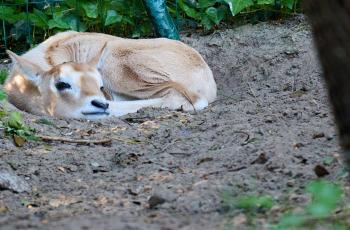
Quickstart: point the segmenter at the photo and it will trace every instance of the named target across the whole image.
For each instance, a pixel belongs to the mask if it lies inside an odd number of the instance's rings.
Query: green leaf
[[[260,5],[274,5],[275,4],[275,0],[257,0],[257,4]]]
[[[37,26],[43,28],[48,28],[48,19],[47,15],[43,12],[34,8],[33,13],[29,14],[29,18],[33,24],[34,23]]]
[[[50,29],[56,28],[65,29],[69,29],[70,27],[70,25],[66,23],[61,20],[58,20],[52,19],[48,21],[49,30]]]
[[[22,115],[18,112],[11,112],[10,115],[8,122],[8,126],[11,128],[16,129],[21,129],[23,126],[23,120]]]
[[[203,13],[202,15],[201,13],[201,19],[202,17],[201,23],[204,27],[206,30],[210,30],[214,25],[214,24],[207,14]]]
[[[82,21],[80,21],[79,16],[78,18],[75,14],[71,14],[64,17],[63,21],[66,23],[68,23],[71,30],[78,31],[82,32],[87,30],[87,28],[86,24]]]
[[[65,15],[64,11],[55,11],[57,12],[53,12],[53,19],[52,19],[48,21],[48,25],[50,29],[55,28],[66,29],[70,29],[70,24],[63,20],[63,19]]]
[[[191,7],[196,8],[200,7],[199,6],[198,0],[184,0],[186,1],[186,5],[187,4]]]
[[[205,11],[208,16],[215,24],[219,24],[220,22],[224,17],[224,12],[219,10],[214,7],[210,7]]]
[[[108,10],[106,14],[105,22],[104,25],[107,26],[113,24],[117,22],[121,22],[121,21],[123,17],[121,15],[117,15],[119,14],[114,10]]]
[[[320,200],[329,202],[334,203],[338,202],[340,200],[342,193],[341,187],[337,185],[327,181],[319,180],[320,181],[315,181],[310,183],[306,188],[306,191],[312,194],[313,200]]]
[[[246,209],[244,210],[249,210],[257,208],[271,209],[272,208],[274,204],[274,199],[273,201],[272,197],[268,196],[264,195],[266,196],[244,196],[239,199],[236,206],[239,208]]]
[[[4,82],[5,82],[8,75],[8,71],[5,69],[1,69],[0,72],[0,84],[4,84]]]
[[[349,226],[344,223],[345,224],[339,223],[335,223],[334,225],[333,223],[332,229],[335,230],[349,230],[348,226],[349,228]]]
[[[305,215],[299,214],[291,214],[287,213],[289,214],[285,214],[274,229],[276,230],[279,229],[283,230],[286,229],[290,229],[293,227],[295,228],[299,226],[303,225],[306,219]]]
[[[213,0],[199,0],[199,7],[202,8],[206,8],[214,5],[217,1]]]
[[[1,90],[0,91],[0,101],[4,100],[4,98],[5,100],[7,96],[5,92]]]
[[[311,193],[312,197],[312,202],[306,208],[309,214],[317,218],[324,217],[332,213],[337,206],[337,204],[340,200],[342,195],[342,191],[339,186],[329,182],[325,181],[314,181],[309,184],[306,189],[307,192]]]
[[[5,6],[0,6],[0,19],[2,20],[11,21],[11,19],[16,20],[16,18],[14,14],[14,10],[12,8]]]
[[[291,10],[293,10],[294,4],[294,2],[297,0],[281,0],[281,4],[282,6]]]
[[[90,18],[94,18],[94,19],[98,17],[98,7],[97,3],[87,2],[82,4],[82,8],[84,9],[86,16]]]
[[[20,13],[15,12],[15,10],[13,8],[5,6],[1,6],[0,4],[0,19],[3,20],[4,20],[12,24],[16,23],[17,22],[25,17],[25,13],[24,12]]]
[[[254,5],[254,4],[253,0],[224,0],[229,6],[232,16],[234,16],[236,15],[246,8]]]
[[[201,18],[200,13],[194,9],[190,7],[186,4],[181,1],[179,1],[179,5],[182,10],[184,11],[187,16],[196,20],[200,20]]]
[[[317,218],[321,217],[325,217],[331,214],[334,209],[336,208],[336,204],[324,202],[314,202],[316,203],[312,203],[306,207],[306,209],[312,216]]]

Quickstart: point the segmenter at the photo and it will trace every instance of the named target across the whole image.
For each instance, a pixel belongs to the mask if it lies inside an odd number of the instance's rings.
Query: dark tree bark
[[[305,0],[304,5],[312,26],[314,37],[317,47],[319,56],[323,69],[323,75],[325,79],[328,91],[339,133],[341,144],[344,152],[344,156],[349,168],[350,165],[350,0]]]

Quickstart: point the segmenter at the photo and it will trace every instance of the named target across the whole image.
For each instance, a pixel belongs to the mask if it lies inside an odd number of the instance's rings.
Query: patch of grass
[[[8,71],[5,69],[1,69],[0,72],[0,83],[1,85],[4,84],[5,81],[8,75]]]
[[[267,195],[256,195],[236,197],[232,197],[229,192],[225,192],[222,197],[223,205],[229,213],[244,213],[247,218],[246,224],[250,227],[257,229],[262,229],[258,225],[257,217],[260,220],[264,219],[265,225],[265,229],[274,230],[297,229],[318,229],[321,227],[328,226],[323,229],[349,229],[348,221],[350,220],[350,203],[345,201],[343,194],[343,190],[341,186],[324,180],[317,180],[309,183],[306,187],[305,193],[310,195],[311,201],[303,206],[301,207],[282,207],[286,205],[282,203],[276,205],[278,203],[271,197]],[[271,218],[274,215],[271,211],[275,205],[283,213],[275,219]]]
[[[24,142],[27,140],[38,140],[38,139],[34,134],[35,130],[24,123],[22,116],[19,112],[9,112],[4,109],[0,109],[0,127],[4,129],[6,135],[13,137],[16,143],[16,144],[20,142]],[[0,89],[0,101],[5,99],[6,98],[6,94],[2,91]]]

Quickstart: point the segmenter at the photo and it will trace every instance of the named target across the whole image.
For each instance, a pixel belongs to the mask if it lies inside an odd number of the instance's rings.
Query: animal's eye
[[[62,91],[62,90],[71,88],[71,85],[67,83],[63,82],[59,82],[55,84],[55,88],[56,86],[57,90]]]
[[[104,87],[102,85],[100,88],[101,91],[104,91]]]

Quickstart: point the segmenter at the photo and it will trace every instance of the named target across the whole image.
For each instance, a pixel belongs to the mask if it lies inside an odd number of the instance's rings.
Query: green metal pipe
[[[167,9],[165,0],[143,0],[146,8],[147,12],[151,18],[154,27],[157,35],[158,36],[164,37],[176,40],[180,40],[180,37],[175,24],[170,15]]]

